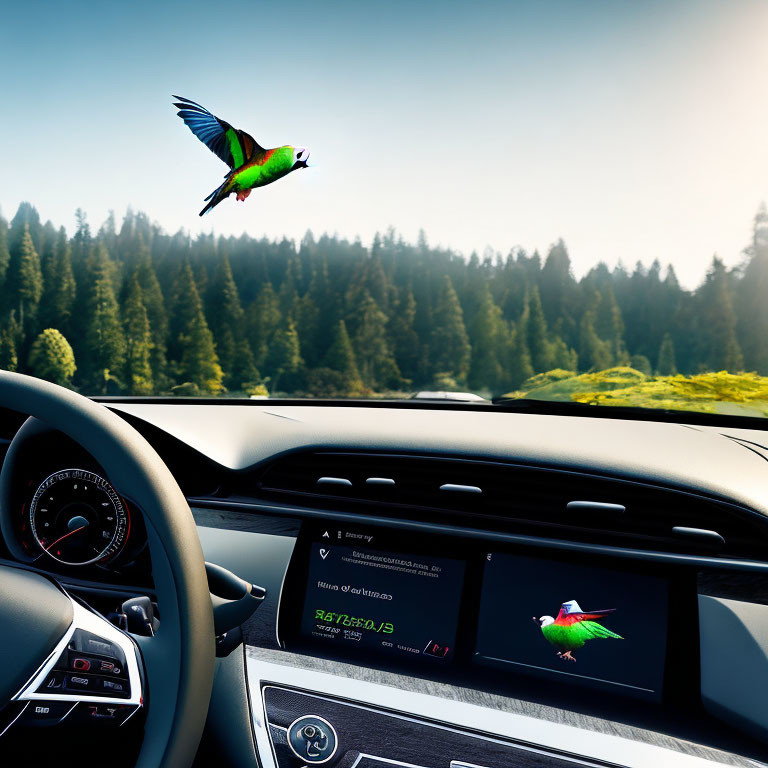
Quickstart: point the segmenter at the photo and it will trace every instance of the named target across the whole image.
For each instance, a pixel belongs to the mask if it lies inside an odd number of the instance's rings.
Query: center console
[[[333,763],[341,768],[385,768],[389,766],[444,766],[452,768],[475,768],[479,766],[504,766],[510,768],[563,768],[577,766],[606,766],[607,762],[587,759],[564,751],[553,751],[530,744],[485,736],[460,729],[400,715],[370,706],[341,702],[328,697],[309,694],[283,687],[269,685],[262,689],[269,731],[277,764],[282,768],[298,765],[319,765]],[[323,716],[307,714],[322,710]]]
[[[526,547],[502,541],[394,534],[387,528],[305,523],[294,548],[280,598],[277,627],[279,646],[297,658],[314,659],[314,670],[275,665],[249,654],[248,667],[257,733],[280,768],[322,764],[351,768],[399,765],[413,768],[590,765],[661,765],[667,751],[604,734],[588,733],[578,728],[484,708],[488,692],[529,690],[537,696],[577,701],[585,711],[593,704],[604,712],[627,704],[647,709],[685,708],[699,697],[695,574],[669,564],[630,560],[584,552]],[[396,675],[414,684],[406,694],[391,685]]]

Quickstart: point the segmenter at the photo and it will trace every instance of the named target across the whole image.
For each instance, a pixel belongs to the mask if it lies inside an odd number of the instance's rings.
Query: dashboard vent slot
[[[720,500],[672,488],[664,488],[623,479],[591,475],[563,469],[533,467],[502,462],[446,457],[320,451],[283,456],[253,473],[242,473],[230,491],[233,498],[255,497],[316,508],[448,523],[512,532],[620,546],[678,552],[717,552],[724,557],[764,559],[768,539],[768,521],[757,513]]]
[[[602,502],[584,501],[569,501],[566,506],[567,512],[576,514],[589,513],[591,512],[601,514],[624,514],[626,511],[626,506],[619,504],[614,504]]]
[[[440,486],[439,490],[443,492],[463,493],[482,494],[482,489],[476,486],[466,485],[462,485],[451,483],[447,483]]]
[[[672,530],[673,535],[700,543],[706,546],[712,547],[716,549],[722,549],[726,543],[724,538],[717,531],[679,526],[675,526]]]
[[[326,476],[324,477],[319,477],[316,482],[316,486],[323,486],[341,488],[352,487],[353,483],[349,479],[337,477],[330,477]]]

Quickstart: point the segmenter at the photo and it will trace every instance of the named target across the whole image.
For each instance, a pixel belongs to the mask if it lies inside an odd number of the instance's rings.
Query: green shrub
[[[76,370],[75,360],[73,351],[67,340],[57,329],[48,328],[38,335],[31,348],[29,359],[29,366],[33,375],[63,386],[68,386]]]

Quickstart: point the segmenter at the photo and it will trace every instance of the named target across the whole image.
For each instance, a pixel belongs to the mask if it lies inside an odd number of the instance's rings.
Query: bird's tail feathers
[[[216,189],[203,200],[207,202],[207,205],[200,211],[199,215],[201,217],[225,199],[231,194],[231,190],[227,189],[228,183],[228,177],[223,184]]]

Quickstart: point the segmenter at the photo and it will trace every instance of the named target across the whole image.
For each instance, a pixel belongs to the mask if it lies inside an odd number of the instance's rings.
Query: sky
[[[82,207],[95,228],[114,210],[119,219],[128,207],[145,212],[166,230],[300,239],[308,229],[371,241],[374,233],[392,227],[412,241],[423,228],[429,242],[468,253],[489,248],[505,253],[518,246],[543,252],[560,237],[566,241],[577,277],[598,263],[671,262],[684,286],[699,284],[715,252],[729,265],[739,264],[759,203],[768,200],[768,6],[767,0],[573,0],[405,2],[195,2],[44,2],[0,4],[0,211],[8,219],[22,200],[34,203],[43,218],[73,230],[75,209]],[[230,198],[201,220],[198,212],[227,169],[175,116],[170,94],[193,98],[267,147],[288,144],[310,148],[310,167],[252,194],[244,204]]]

